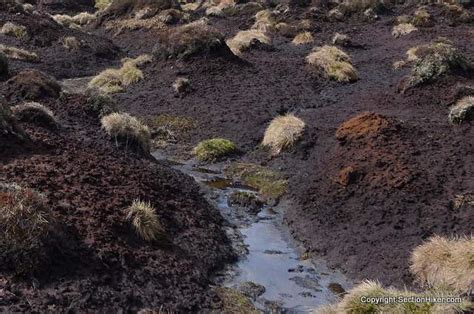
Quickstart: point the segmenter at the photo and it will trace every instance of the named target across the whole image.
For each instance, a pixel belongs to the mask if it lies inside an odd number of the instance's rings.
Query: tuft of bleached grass
[[[19,251],[25,253],[39,245],[43,238],[47,235],[49,228],[48,216],[50,214],[43,195],[32,189],[26,188],[14,183],[0,183],[0,249],[1,254],[10,251]]]
[[[345,46],[349,46],[351,44],[351,40],[348,35],[339,33],[338,32],[333,36],[332,41],[333,45]]]
[[[274,118],[266,129],[262,143],[262,145],[270,147],[272,154],[275,155],[279,154],[281,151],[292,146],[302,136],[305,125],[304,121],[292,114],[286,114],[288,115],[281,116]]]
[[[95,0],[95,6],[97,9],[102,11],[106,9],[112,2],[112,0]]]
[[[184,92],[190,88],[190,83],[189,79],[182,77],[180,77],[176,79],[172,86],[176,93],[180,94]]]
[[[15,47],[7,46],[0,44],[0,51],[4,54],[9,58],[19,60],[30,62],[38,62],[39,58],[37,54],[33,52],[31,52],[21,49]]]
[[[65,27],[69,27],[73,24],[75,24],[71,16],[64,14],[57,14],[52,16],[51,16],[54,21],[60,25],[64,26]]]
[[[444,75],[457,71],[462,71],[466,72],[473,69],[473,65],[471,63],[452,43],[445,39],[441,38],[431,43],[411,48],[407,51],[407,62],[413,62],[411,73],[404,89],[410,88],[425,83],[434,81]]]
[[[441,288],[448,288],[460,294],[470,294],[474,288],[474,239],[472,235],[471,236],[455,238],[447,238],[439,236],[433,236],[423,244],[414,249],[412,253],[410,269],[415,276],[417,281],[423,285],[428,287]]]
[[[57,119],[54,114],[50,109],[39,103],[35,102],[28,102],[15,106],[11,108],[11,109],[16,118],[20,121],[28,121],[41,124],[44,124],[51,127],[57,127],[59,124]]]
[[[93,14],[86,12],[82,12],[72,17],[72,22],[78,25],[82,25],[81,26],[89,24],[95,21],[97,17],[95,14]]]
[[[307,31],[303,32],[302,32],[296,35],[292,41],[292,44],[297,45],[302,45],[309,44],[314,42],[314,39],[311,33]]]
[[[326,74],[329,78],[341,82],[351,82],[357,80],[358,78],[357,72],[351,63],[350,57],[346,53],[334,46],[325,45],[325,46],[315,48],[306,58],[306,60],[309,64],[314,65],[322,69]]]
[[[126,218],[132,225],[138,235],[144,240],[149,242],[157,240],[164,235],[164,230],[156,214],[155,210],[152,206],[150,202],[146,202],[139,200],[134,200],[132,205],[125,209]]]
[[[130,147],[137,148],[144,152],[149,152],[150,150],[151,135],[148,127],[136,118],[126,113],[113,113],[103,117],[101,120],[102,127],[111,138],[116,142],[117,147],[119,142],[125,145],[125,149]]]
[[[402,23],[393,27],[392,33],[392,37],[393,36],[396,38],[403,36],[404,36],[418,30],[413,24],[409,23]]]
[[[221,159],[236,152],[237,148],[235,144],[231,141],[223,138],[214,138],[199,142],[197,146],[193,149],[193,153],[197,158],[198,160],[203,161],[216,161]]]
[[[270,37],[263,32],[259,30],[255,29],[250,29],[252,30],[247,30],[238,32],[234,37],[226,41],[227,44],[234,54],[241,55],[245,51],[249,49],[258,42],[263,44],[270,45],[271,41]]]
[[[69,37],[63,37],[61,41],[64,48],[71,50],[76,50],[81,48],[81,43],[76,37],[72,36],[67,36]]]
[[[31,14],[32,13],[33,13],[35,8],[34,7],[32,4],[28,3],[24,3],[22,6],[24,11]]]
[[[317,314],[331,314],[354,313],[370,313],[379,314],[390,313],[397,314],[402,313],[451,314],[459,313],[471,306],[471,302],[464,300],[460,303],[447,303],[417,302],[407,299],[407,302],[389,302],[388,298],[393,298],[393,300],[398,300],[398,298],[423,297],[459,297],[450,291],[438,290],[432,291],[425,293],[416,293],[406,290],[399,290],[392,288],[385,288],[378,283],[373,281],[366,281],[352,288],[342,299],[339,303],[323,306],[312,313]],[[373,298],[381,298],[379,303],[371,302],[364,302],[361,300],[370,300]]]
[[[106,69],[93,78],[88,84],[88,88],[92,89],[96,89],[105,94],[108,94],[120,92],[126,87],[130,85],[138,82],[144,78],[144,74],[138,67],[146,63],[151,62],[152,59],[150,55],[142,55],[134,59],[128,58],[122,59],[122,67],[119,69]]]
[[[24,26],[15,24],[11,22],[6,22],[2,27],[0,30],[0,33],[5,35],[14,37],[18,38],[22,38],[27,37],[28,33],[26,27]]]
[[[450,108],[449,117],[449,121],[454,124],[462,124],[463,122],[470,121],[474,119],[474,96],[466,96],[459,100],[455,105]]]

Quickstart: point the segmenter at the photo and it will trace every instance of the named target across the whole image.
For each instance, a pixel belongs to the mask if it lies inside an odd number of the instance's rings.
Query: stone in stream
[[[321,286],[317,280],[309,277],[309,276],[304,277],[296,276],[289,279],[293,281],[297,284],[297,285],[303,288],[309,289],[314,291],[318,291],[318,292],[322,291]]]
[[[246,296],[249,297],[254,300],[258,297],[264,293],[265,293],[266,289],[264,286],[250,281],[246,281],[241,284],[239,288],[239,291]]]
[[[339,284],[337,283],[333,283],[333,282],[328,284],[328,289],[332,292],[337,295],[342,295],[346,294],[346,290]]]
[[[229,206],[237,205],[242,207],[246,209],[250,213],[256,214],[260,211],[264,204],[265,203],[254,194],[249,192],[241,191],[236,191],[229,196],[228,203]]]

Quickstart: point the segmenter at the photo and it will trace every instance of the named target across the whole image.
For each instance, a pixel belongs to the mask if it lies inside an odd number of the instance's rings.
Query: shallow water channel
[[[218,165],[202,168],[190,161],[185,163],[171,162],[172,167],[193,177],[200,185],[208,200],[216,206],[228,223],[225,229],[235,249],[240,254],[238,262],[228,267],[217,277],[216,281],[218,285],[239,289],[252,298],[256,307],[266,312],[282,312],[301,313],[310,312],[321,305],[335,302],[338,294],[351,287],[350,282],[340,273],[325,266],[324,262],[311,259],[303,259],[304,254],[303,248],[294,241],[283,222],[283,211],[291,204],[282,202],[276,206],[263,205],[260,209],[246,208],[232,203],[232,194],[239,192],[250,193],[258,197],[257,192],[225,177]],[[158,160],[167,160],[157,152],[153,154]]]

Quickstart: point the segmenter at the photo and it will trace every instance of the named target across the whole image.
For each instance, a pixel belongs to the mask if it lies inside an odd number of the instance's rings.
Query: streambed
[[[276,207],[264,204],[256,211],[254,206],[247,208],[233,202],[233,195],[240,193],[253,196],[259,200],[259,194],[252,189],[233,181],[225,176],[222,171],[222,165],[214,165],[204,168],[199,166],[193,160],[186,162],[171,162],[158,152],[154,152],[154,157],[159,160],[168,162],[173,168],[191,176],[199,183],[208,200],[216,206],[228,223],[225,227],[228,235],[232,241],[235,250],[239,255],[238,262],[229,266],[217,276],[216,283],[222,286],[238,289],[252,298],[256,307],[266,312],[274,311],[278,312],[307,313],[320,306],[336,301],[337,295],[350,288],[351,284],[342,274],[327,267],[323,261],[305,258],[304,250],[292,237],[289,231],[283,223],[283,215],[285,208],[292,205],[288,202],[281,202]]]

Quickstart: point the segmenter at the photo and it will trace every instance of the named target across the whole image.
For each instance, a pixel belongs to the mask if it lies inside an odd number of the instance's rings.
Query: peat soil
[[[241,159],[283,170],[290,177],[290,186],[286,197],[293,200],[295,205],[286,212],[286,220],[295,236],[315,255],[327,259],[331,266],[342,269],[354,280],[373,279],[400,287],[414,284],[408,270],[410,251],[432,234],[451,235],[471,234],[474,218],[472,208],[457,210],[450,205],[456,195],[474,191],[474,134],[472,122],[457,126],[450,125],[447,118],[449,108],[457,99],[460,86],[474,86],[474,73],[446,76],[433,83],[400,93],[400,84],[409,72],[409,67],[394,70],[393,63],[404,59],[409,48],[443,37],[449,38],[469,59],[474,60],[474,30],[471,24],[456,24],[445,18],[436,6],[428,8],[436,22],[433,27],[420,27],[418,31],[396,39],[390,34],[396,16],[413,13],[414,7],[398,8],[371,23],[355,18],[336,23],[315,17],[312,31],[315,41],[313,45],[293,46],[290,39],[277,34],[273,37],[273,49],[256,49],[243,53],[243,63],[231,62],[223,58],[196,58],[189,60],[168,60],[156,61],[144,70],[146,79],[114,97],[121,108],[151,121],[158,115],[191,119],[194,126],[181,135],[178,145],[169,145],[166,149],[185,156],[200,140],[215,137],[224,137],[236,142],[243,153]],[[329,44],[335,32],[348,34],[356,45],[343,48],[351,57],[361,79],[351,85],[329,81],[305,63],[305,58],[314,46]],[[272,158],[259,146],[266,127],[273,118],[286,112],[293,112],[307,124],[304,138],[293,150]],[[387,133],[371,125],[356,124],[350,132],[361,133],[360,137],[343,142],[336,138],[336,130],[343,122],[365,112],[374,112],[389,120],[393,130]],[[132,56],[151,51],[159,30],[135,31],[116,36],[115,42]],[[252,16],[234,16],[225,18],[210,18],[210,23],[229,37],[252,25]],[[190,80],[192,90],[184,95],[176,95],[171,85],[180,76]],[[291,9],[285,14],[287,23],[296,23],[307,16],[305,9]]]
[[[0,181],[20,184],[37,190],[45,195],[49,207],[53,212],[51,239],[47,263],[40,261],[40,267],[34,269],[33,276],[17,277],[9,269],[9,264],[0,263],[0,312],[66,312],[70,311],[89,312],[125,311],[136,312],[145,308],[187,312],[210,307],[220,302],[209,289],[211,275],[234,258],[228,239],[221,227],[223,220],[218,211],[204,199],[193,179],[156,161],[150,156],[143,156],[118,149],[100,128],[99,118],[92,112],[85,96],[63,94],[59,99],[44,98],[40,101],[55,113],[61,126],[58,130],[52,130],[30,123],[21,123],[30,139],[25,141],[0,136]],[[167,239],[156,243],[143,242],[134,232],[123,211],[136,198],[151,203],[166,231]],[[9,95],[4,82],[0,88],[2,95]],[[4,100],[15,106],[17,98]]]

